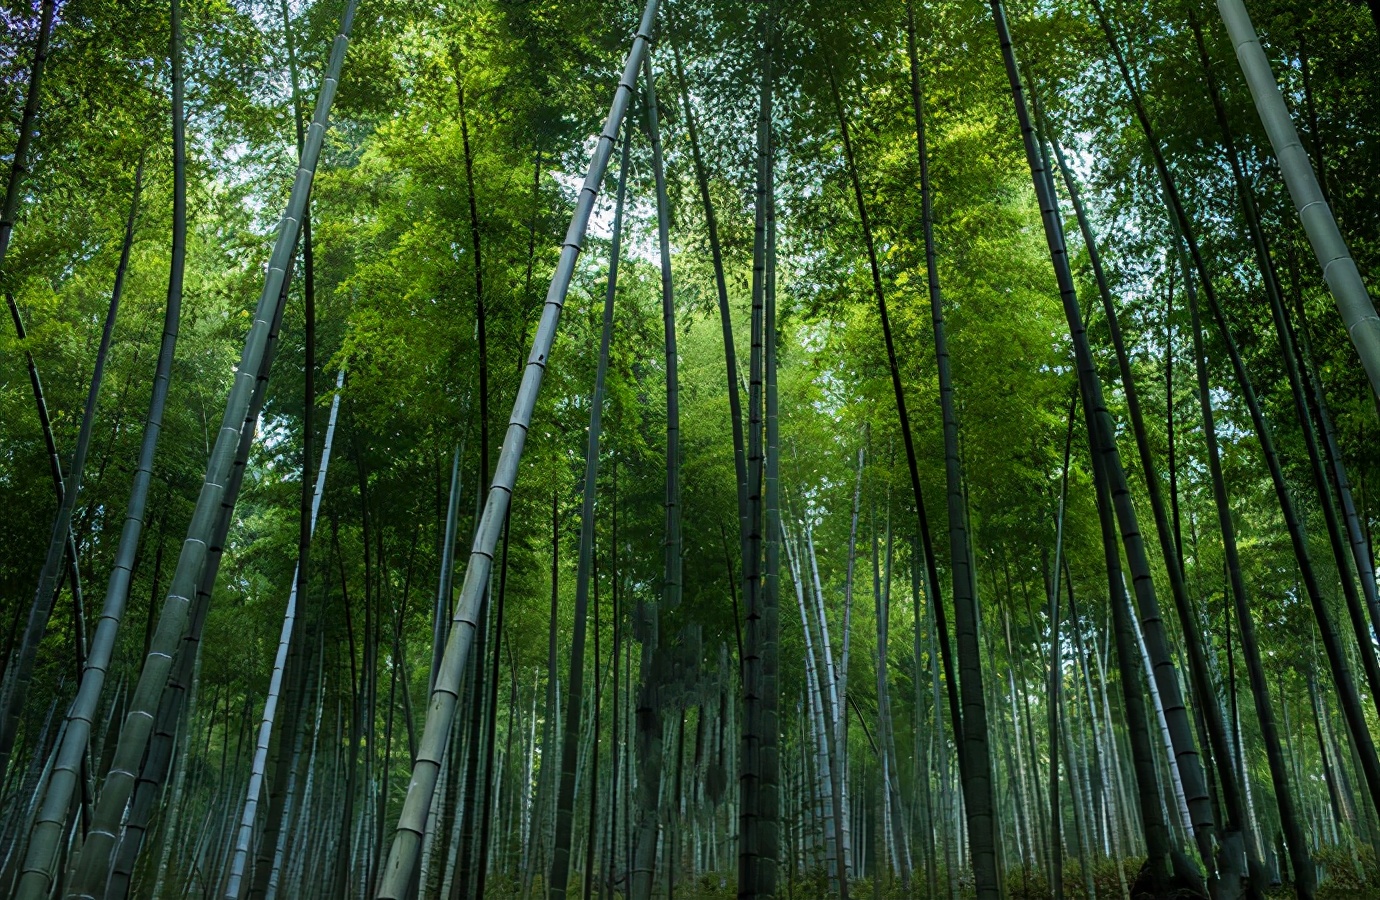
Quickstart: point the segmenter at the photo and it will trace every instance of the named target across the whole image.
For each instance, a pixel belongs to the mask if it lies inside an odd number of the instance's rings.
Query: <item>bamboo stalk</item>
[[[429,707],[416,761],[378,896],[382,900],[398,900],[407,893],[442,757],[446,750],[459,696],[459,682],[471,648],[479,605],[491,572],[495,545],[507,511],[531,416],[594,203],[613,149],[616,131],[625,116],[657,12],[658,0],[648,2],[580,195],[545,304],[499,459],[498,466],[479,525]]]
[[[358,0],[349,0],[343,15],[295,181],[274,248],[267,275],[232,388],[174,578],[117,749],[115,759],[98,802],[91,831],[76,860],[76,874],[70,895],[95,900],[104,883],[119,827],[119,819],[134,788],[136,774],[152,731],[153,715],[172,668],[173,652],[185,629],[198,576],[208,550],[208,540],[219,509],[266,344],[274,312],[279,303],[286,270],[295,247],[302,215],[320,154],[330,107],[334,98]]]
[[[1374,391],[1380,396],[1380,319],[1340,230],[1286,105],[1243,0],[1218,0],[1217,5],[1259,116],[1269,138],[1285,182],[1323,274]]]
[[[232,860],[226,883],[225,900],[238,900],[242,892],[258,808],[279,701],[287,668],[288,654],[296,625],[300,585],[295,568],[258,734]],[[309,529],[314,534],[329,465],[344,379],[343,368],[338,374],[321,457],[311,499]]]

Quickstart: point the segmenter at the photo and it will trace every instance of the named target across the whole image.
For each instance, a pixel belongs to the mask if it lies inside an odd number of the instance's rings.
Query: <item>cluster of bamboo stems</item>
[[[186,250],[185,149],[179,0],[171,0],[171,104],[173,121],[174,226],[163,342],[117,558],[90,640],[78,629],[81,683],[69,710],[50,709],[27,770],[14,757],[37,652],[65,578],[81,624],[78,536],[72,526],[143,183],[139,164],[118,271],[72,463],[64,471],[31,357],[29,371],[44,426],[59,512],[0,705],[0,773],[27,798],[12,807],[3,889],[21,898],[125,896],[141,855],[152,852],[151,819],[163,807],[153,897],[170,874],[225,896],[485,896],[487,878],[564,898],[578,872],[584,896],[618,890],[644,898],[682,878],[736,870],[738,896],[775,897],[820,865],[830,893],[847,898],[851,879],[898,876],[903,890],[958,897],[960,874],[970,871],[978,898],[1002,897],[1017,866],[1042,868],[1061,897],[1064,845],[1074,845],[1089,896],[1098,859],[1114,860],[1123,896],[1137,876],[1123,862],[1138,853],[1149,861],[1140,877],[1157,892],[1176,884],[1260,897],[1273,853],[1241,761],[1241,721],[1233,688],[1226,703],[1185,577],[1177,493],[1166,503],[1098,239],[1058,137],[1041,113],[1035,78],[1023,79],[1001,0],[992,0],[993,20],[1071,339],[1078,387],[1070,405],[1050,583],[1044,586],[1052,642],[1047,659],[1049,782],[1033,775],[1041,753],[1008,623],[1006,678],[985,655],[938,265],[915,11],[906,3],[905,32],[943,434],[950,618],[920,472],[885,282],[840,81],[827,63],[835,114],[886,352],[915,522],[893,529],[891,499],[879,520],[874,491],[862,536],[865,450],[858,450],[840,634],[832,634],[814,544],[815,511],[784,501],[777,408],[774,50],[780,36],[776,4],[760,11],[754,250],[745,414],[717,219],[685,68],[670,48],[714,270],[724,342],[739,525],[736,559],[724,535],[729,591],[743,602],[736,656],[724,645],[717,680],[697,676],[700,634],[677,613],[682,598],[679,402],[669,205],[652,48],[660,3],[647,0],[574,210],[453,601],[463,445],[455,453],[435,611],[429,694],[419,733],[394,665],[388,688],[386,747],[401,691],[412,767],[397,825],[388,820],[389,766],[375,766],[378,640],[367,650],[353,710],[337,710],[331,737],[319,637],[307,622],[308,570],[345,374],[338,377],[320,455],[314,452],[313,266],[308,200],[358,1],[347,0],[310,121],[304,123],[290,42],[299,165],[194,513],[135,684],[106,683],[146,517],[150,482],[175,351]],[[1195,385],[1235,622],[1293,881],[1300,898],[1316,888],[1306,817],[1351,828],[1380,809],[1380,767],[1350,658],[1378,710],[1380,608],[1367,542],[1309,347],[1296,278],[1291,310],[1244,173],[1200,25],[1190,22],[1256,257],[1358,652],[1353,653],[1319,586],[1319,572],[1251,377],[1119,36],[1098,0],[1090,0],[1158,176],[1193,339]],[[175,765],[205,737],[196,715],[198,646],[256,429],[300,247],[308,312],[300,551],[263,707],[246,705],[233,762],[221,751],[223,786],[200,823],[179,822],[189,782],[210,777]],[[555,573],[545,709],[512,669],[504,742],[497,739],[509,510],[528,429],[590,220],[619,142],[611,254],[585,456],[569,676],[556,677]],[[611,576],[615,646],[600,648],[595,503],[632,134],[641,116],[654,174],[666,370],[664,573],[657,603],[620,610],[620,578]],[[1309,673],[1320,754],[1326,765],[1331,818],[1301,796],[1297,758],[1282,738],[1266,679],[1222,466],[1199,296],[1246,403],[1327,657],[1354,764]],[[1292,197],[1372,386],[1380,390],[1380,322],[1333,220],[1240,0],[1217,3]],[[1108,699],[1112,647],[1080,616],[1062,553],[1068,468],[1080,416],[1092,458],[1125,742],[1118,740]],[[1065,243],[1064,214],[1070,208],[1086,246],[1117,366],[1175,620],[1166,619]],[[853,756],[847,693],[859,545],[870,535],[877,685],[871,760]],[[904,796],[888,661],[893,572],[909,568],[916,629],[913,783],[924,788]],[[479,359],[480,479],[491,467],[482,232],[462,77],[456,77],[468,185]],[[56,3],[45,0],[0,224],[0,268],[17,215]],[[798,608],[807,681],[796,695],[781,680],[781,552]],[[391,633],[394,663],[402,653],[402,614],[376,622],[368,602],[365,634]],[[1370,804],[1359,814],[1337,784],[1359,769]],[[612,690],[610,771],[600,772],[605,692]],[[798,734],[783,732],[780,701],[794,699]],[[636,674],[624,627],[634,617],[641,647]],[[931,667],[932,699],[921,695],[922,664]],[[1072,840],[1062,834],[1065,806],[1072,810]]]

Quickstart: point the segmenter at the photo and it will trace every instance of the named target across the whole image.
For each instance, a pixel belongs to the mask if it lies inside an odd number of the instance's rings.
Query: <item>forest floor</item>
[[[1327,847],[1314,854],[1321,882],[1316,895],[1319,900],[1380,900],[1380,872],[1374,853],[1368,848],[1360,848],[1353,854],[1340,847]],[[915,900],[930,896],[922,882],[906,889],[898,880],[885,879],[876,886],[870,878],[852,880],[849,895],[860,900]],[[1051,895],[1046,876],[1032,868],[1008,872],[1006,879],[1007,894],[1010,900],[1047,900]],[[838,895],[830,890],[822,870],[787,880],[780,895],[787,900],[827,900]],[[676,886],[676,900],[732,900],[736,895],[736,885],[731,882],[721,884],[718,876],[705,876],[694,883]],[[1095,897],[1113,900],[1121,896],[1120,880],[1114,861],[1104,860],[1094,869],[1093,886]],[[1082,874],[1076,863],[1071,861],[1065,870],[1065,900],[1088,900],[1089,896]],[[1270,900],[1284,900],[1295,895],[1290,885],[1276,885],[1266,892]],[[1124,871],[1129,882],[1139,870],[1142,859],[1125,861]],[[959,885],[959,896],[965,900],[973,895],[970,877]]]

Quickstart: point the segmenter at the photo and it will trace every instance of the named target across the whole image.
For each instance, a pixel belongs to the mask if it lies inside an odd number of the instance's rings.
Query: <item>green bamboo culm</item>
[[[1275,720],[1256,636],[1248,592],[1242,573],[1234,524],[1222,466],[1214,415],[1198,303],[1188,266],[1176,237],[1176,249],[1184,275],[1191,318],[1191,333],[1201,415],[1213,492],[1234,608],[1257,716],[1260,725],[1283,829],[1294,873],[1294,891],[1299,900],[1311,900],[1316,891],[1316,877],[1303,832],[1299,826],[1288,770]]]
[[[743,545],[742,576],[745,612],[744,653],[741,663],[743,691],[739,762],[738,896],[743,898],[774,897],[777,878],[777,824],[768,811],[767,788],[768,703],[766,673],[766,626],[761,592],[763,437],[763,327],[765,312],[767,226],[773,84],[774,6],[766,5],[760,14],[761,44],[759,52],[760,84],[757,126],[751,330],[750,338],[747,451],[747,513]]]
[[[1217,0],[1217,5],[1260,118],[1268,136],[1287,187],[1328,286],[1369,379],[1373,391],[1380,397],[1380,321],[1370,296],[1333,215],[1279,88],[1243,0]]]
[[[180,22],[180,0],[172,0],[170,7],[170,30],[173,205],[170,268],[162,337],[139,455],[100,618],[92,639],[83,678],[69,712],[51,776],[33,827],[16,896],[23,898],[47,898],[56,875],[62,834],[67,822],[125,610],[142,535],[154,460],[170,385],[172,363],[179,334],[186,251],[186,172]]]
[[[659,8],[659,0],[648,0],[588,171],[577,204],[546,299],[484,509],[476,531],[469,562],[433,690],[412,775],[377,896],[381,900],[400,900],[409,892],[434,790],[446,752],[459,698],[460,683],[475,634],[480,603],[492,569],[494,551],[508,508],[533,410],[588,225],[613,149],[617,132],[626,115]]]
[[[280,225],[266,279],[244,347],[189,528],[116,749],[111,768],[103,786],[89,835],[74,863],[75,876],[67,896],[94,900],[103,894],[122,814],[132,792],[153,726],[154,716],[171,672],[174,652],[186,629],[189,610],[240,441],[240,433],[260,369],[273,319],[282,296],[282,288],[323,144],[330,109],[335,96],[358,0],[347,0],[285,214]]]
[[[190,693],[194,693],[200,642],[236,503],[248,464],[248,459],[266,396],[268,377],[279,346],[279,335],[285,308],[286,287],[293,277],[291,260],[284,282],[284,293],[277,302],[246,415],[241,425],[237,449],[221,499],[190,610],[188,626],[175,655],[174,665],[158,709],[148,747],[124,820],[107,887],[108,897],[124,898],[165,782],[170,772],[185,705]]]
[[[1110,501],[1118,520],[1156,684],[1165,701],[1164,710],[1186,800],[1193,819],[1194,837],[1204,863],[1211,864],[1214,857],[1213,836],[1215,824],[1201,760],[1194,740],[1148,562],[1146,549],[1115,437],[1115,427],[1108,411],[1091,352],[1072,274],[1052,182],[1026,101],[1003,2],[992,0],[990,4],[1034,187],[1040,206],[1047,242],[1074,348],[1079,387],[1089,424],[1089,441],[1097,469],[1104,475]],[[1157,880],[1166,875],[1160,853],[1152,853]],[[1130,656],[1122,656],[1121,664],[1131,671]],[[1138,771],[1138,782],[1145,781]]]
[[[616,195],[608,280],[603,309],[600,347],[593,390],[587,439],[577,571],[575,613],[571,642],[569,687],[556,814],[555,842],[549,878],[549,897],[557,900],[566,897],[572,834],[576,768],[581,722],[587,618],[594,542],[595,506],[605,385],[614,323],[614,309],[621,241],[631,129],[624,128]]]
[[[28,173],[28,159],[41,101],[41,89],[55,13],[55,0],[45,0],[42,6],[24,106],[0,212],[0,281],[7,280],[4,265],[23,193],[23,182]],[[5,702],[0,703],[0,777],[5,773],[18,724],[13,701],[17,679],[12,675],[6,679]],[[7,295],[17,331],[23,328],[13,299]],[[51,600],[40,600],[35,605],[51,609]],[[40,579],[40,593],[50,565],[45,564],[44,575]],[[42,618],[46,626],[47,615]]]
[[[289,669],[288,658],[300,612],[299,602],[304,601],[298,576],[303,562],[300,557],[291,584],[268,690],[261,719],[234,851],[226,883],[225,900],[238,900],[244,891],[249,856],[252,851],[257,814],[269,760],[268,756],[278,709],[283,698],[284,681]],[[314,534],[329,464],[344,378],[342,369],[338,374],[327,427],[325,443],[310,499],[308,528],[309,534]],[[289,717],[287,721],[290,726],[297,724]]]
[[[0,209],[0,273],[4,273],[4,264],[23,192],[22,185],[28,170],[28,155],[40,106],[42,79],[48,56],[48,50],[55,14],[56,0],[43,0],[24,109],[14,150],[3,203]]]
[[[668,648],[664,633],[666,618],[679,606],[682,586],[679,463],[679,383],[674,298],[671,274],[670,216],[660,132],[660,116],[655,89],[655,77],[649,52],[644,60],[644,99],[656,197],[666,380],[666,454],[664,503],[663,570],[660,605],[650,611],[642,654],[642,683],[638,691],[636,713],[637,728],[638,804],[631,895],[635,900],[650,900],[654,890],[658,843],[670,844],[669,839],[660,837],[664,700],[670,686],[664,682]],[[668,866],[674,866],[674,854],[668,854]],[[671,884],[674,880],[674,868],[668,870]]]
[[[704,210],[706,230],[710,247],[724,348],[727,386],[733,442],[738,507],[740,555],[747,556],[747,536],[749,527],[748,482],[743,417],[737,358],[718,221],[710,190],[709,176],[701,146],[697,122],[690,100],[686,72],[677,47],[673,45],[672,50],[683,110],[701,202]]]
[[[965,677],[960,686],[974,680],[981,684],[980,666],[976,646],[964,646],[967,637],[976,640],[976,589],[965,503],[962,466],[959,451],[959,430],[943,309],[943,299],[938,273],[933,224],[933,193],[930,177],[918,59],[916,53],[914,4],[907,2],[907,34],[912,110],[915,123],[922,198],[922,225],[926,258],[927,284],[931,307],[944,443],[947,504],[955,617],[960,645],[960,668],[964,668],[965,651],[971,658],[977,674]],[[982,695],[979,689],[977,694],[964,693],[963,725],[964,730],[963,747],[968,743],[969,704]],[[984,709],[973,727],[985,732],[985,713]],[[985,734],[979,733],[974,738],[985,743]]]
[[[51,479],[56,502],[61,504],[66,491],[63,470],[52,427],[52,421],[41,379],[31,347],[25,346],[24,354],[32,393],[48,459]],[[78,556],[75,544],[69,530],[66,563],[67,574],[72,580],[74,603],[77,608],[82,608],[80,578],[77,563]],[[12,293],[5,290],[5,295],[18,341],[23,345],[28,338],[21,313]],[[8,657],[0,667],[0,681],[5,681],[12,674]],[[9,763],[5,757],[0,763],[0,771],[4,771]],[[6,707],[0,699],[0,711]],[[16,615],[23,609],[16,607]]]
[[[74,453],[70,477],[61,494],[59,510],[53,524],[49,548],[28,623],[12,673],[3,727],[0,731],[0,772],[5,771],[12,750],[16,731],[22,716],[39,644],[43,639],[58,589],[64,554],[75,580],[79,570],[71,524],[81,484],[92,432],[99,393],[131,252],[142,187],[144,161],[142,154],[136,169],[134,189],[109,307],[96,357],[96,362]],[[57,759],[55,763],[55,773],[58,767],[73,760]],[[71,794],[69,790],[64,799],[64,809],[70,802]],[[74,763],[80,764],[80,753]]]

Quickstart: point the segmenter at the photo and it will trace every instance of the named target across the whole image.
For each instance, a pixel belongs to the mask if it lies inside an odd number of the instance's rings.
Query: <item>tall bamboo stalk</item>
[[[977,629],[977,612],[971,572],[955,561],[955,627],[960,678],[954,679],[942,602],[934,594],[940,646],[949,688],[951,717],[959,759],[973,864],[979,899],[998,896],[1001,892],[996,835],[996,815]],[[929,533],[919,481],[918,467],[875,244],[851,140],[850,130],[833,69],[829,69],[830,84],[843,142],[848,172],[858,212],[871,272],[873,289],[882,323],[892,382],[922,535]],[[955,466],[954,477],[947,477],[951,542],[955,532],[962,536],[962,549],[950,548],[956,558],[966,558],[966,528],[957,459],[957,426],[954,418],[952,434],[946,421],[946,448],[951,437],[955,445],[952,457],[946,449],[946,471]],[[931,547],[925,547],[932,591],[938,588],[938,576]]]
[[[73,589],[79,591],[77,550],[72,535],[72,519],[79,496],[92,435],[108,352],[110,348],[132,247],[141,194],[144,160],[141,154],[136,170],[133,192],[111,294],[70,466],[52,525],[47,552],[25,630],[20,643],[18,659],[7,669],[6,697],[0,721],[0,773],[5,771],[25,705],[39,646],[46,632],[63,572],[64,559],[68,561],[73,573]],[[18,324],[17,310],[11,308]]]
[[[734,450],[734,456],[740,530],[740,555],[747,556],[748,512],[748,481],[743,419],[736,350],[733,334],[730,306],[717,218],[710,191],[709,177],[701,149],[698,127],[688,92],[688,83],[677,45],[673,44],[672,51],[691,148],[697,183],[704,212],[712,260],[725,355],[726,372]]]
[[[479,867],[484,865],[484,849],[474,847],[474,824],[482,804],[473,799],[477,792],[481,745],[485,732],[484,702],[489,692],[485,685],[486,674],[487,630],[491,590],[486,590],[481,603],[477,641],[482,651],[471,668],[469,737],[463,790],[467,800],[461,815],[459,859],[459,875],[454,886],[462,898],[470,896],[473,882],[472,861],[477,859]],[[489,428],[489,385],[487,323],[487,301],[484,287],[482,257],[482,230],[475,181],[474,153],[470,135],[463,75],[457,71],[456,77],[472,249],[473,253],[472,265],[475,288],[476,341],[479,398],[480,468],[481,477],[488,473],[490,464]]]
[[[547,297],[498,462],[498,467],[476,531],[473,548],[429,707],[404,805],[378,893],[379,900],[399,900],[408,890],[442,758],[445,754],[459,696],[460,683],[476,628],[479,606],[491,573],[494,550],[507,512],[533,408],[595,200],[607,168],[617,130],[626,113],[655,19],[659,0],[648,0],[585,180]]]
[[[825,705],[821,686],[828,678],[818,671],[811,619],[807,612],[803,580],[789,532],[783,535],[789,565],[796,592],[805,643],[806,680],[807,702],[800,715],[808,715],[814,737],[816,779],[821,793],[826,795],[823,811],[826,873],[830,890],[847,891],[840,879],[843,868],[841,864],[840,820],[836,813],[838,796],[834,761],[831,752],[832,736],[825,727],[824,709]],[[790,868],[794,869],[794,860],[789,860]]]
[[[603,308],[600,347],[590,405],[590,416],[587,437],[576,582],[575,610],[571,640],[569,688],[556,812],[555,843],[548,882],[548,897],[557,900],[566,896],[572,833],[577,751],[581,726],[584,674],[584,650],[594,543],[595,507],[605,386],[614,322],[614,306],[621,241],[631,129],[624,128],[616,196],[608,281]],[[665,183],[657,166],[659,210],[664,199]],[[669,248],[663,245],[664,263],[668,263]],[[655,154],[660,157],[659,141],[653,145]],[[590,790],[597,794],[598,786],[596,781]],[[595,756],[598,751],[596,730]]]
[[[55,499],[60,508],[67,494],[62,464],[56,442],[42,381],[31,349],[26,346],[24,352],[31,389],[48,459]],[[75,609],[82,607],[80,576],[76,543],[69,528],[65,557],[66,573],[71,580]],[[23,611],[22,605],[16,604],[8,636],[0,663],[0,681],[7,685],[13,673],[11,665],[20,617]],[[17,338],[22,345],[27,340],[27,333],[21,313],[12,293],[5,290],[5,295]],[[61,579],[54,583],[54,593],[61,590]],[[17,727],[17,721],[10,732],[11,740]],[[4,710],[3,697],[0,697],[0,711]],[[4,772],[8,766],[0,766],[0,772]]]
[[[119,827],[119,820],[130,795],[152,729],[154,712],[172,668],[173,652],[185,629],[193,594],[239,440],[241,426],[250,401],[275,309],[279,304],[285,273],[296,244],[300,223],[323,142],[327,119],[337,85],[358,0],[348,0],[334,44],[297,175],[276,241],[265,284],[255,312],[215,444],[173,581],[122,732],[113,764],[102,791],[90,833],[77,858],[71,896],[94,898],[102,889]]]
[[[1338,226],[1281,93],[1243,0],[1218,0],[1217,5],[1285,182],[1338,309],[1368,377],[1373,391],[1380,396],[1380,319]]]
[[[1316,889],[1316,878],[1304,835],[1297,818],[1293,794],[1266,683],[1247,592],[1241,569],[1234,524],[1220,459],[1196,294],[1186,271],[1185,276],[1194,345],[1194,359],[1205,440],[1207,445],[1209,469],[1236,617],[1258,720],[1264,741],[1281,822],[1294,871],[1294,892],[1302,900],[1313,897]]]
[[[1074,345],[1076,365],[1093,454],[1100,464],[1120,527],[1141,616],[1154,665],[1154,675],[1159,691],[1166,697],[1165,710],[1194,825],[1200,853],[1205,862],[1213,860],[1213,817],[1201,764],[1193,738],[1161,616],[1141,534],[1099,380],[1092,359],[1066,249],[1051,178],[1044,163],[1025,99],[1002,0],[992,0],[991,6],[1041,214],[1051,258]],[[1124,673],[1134,671],[1134,657],[1120,654]],[[1168,876],[1156,860],[1157,878]],[[1110,569],[1114,543],[1108,550]],[[1141,783],[1142,796],[1149,785]]]
[[[36,818],[17,896],[28,898],[46,897],[56,876],[62,833],[80,775],[127,602],[143,528],[155,454],[170,384],[171,370],[179,330],[186,247],[186,175],[180,19],[180,0],[171,0],[170,28],[173,195],[170,271],[162,337],[138,459],[101,615],[92,639],[83,679],[67,715],[68,725],[59,746],[53,773]]]
[[[316,523],[320,487],[313,484],[312,471],[315,441],[316,327],[314,265],[310,197],[304,210],[301,232],[303,316],[303,402],[301,464],[302,468],[298,523],[298,559],[294,574],[293,619],[303,618],[308,607],[312,534]],[[284,719],[292,725],[293,741],[281,740],[268,785],[269,804],[248,895],[253,900],[262,900],[268,891],[293,781],[296,777],[305,724],[302,707],[309,683],[310,659],[306,651],[310,638],[310,634],[289,635],[284,674],[286,678]],[[280,3],[287,53],[297,152],[300,160],[305,137],[295,42],[286,0]],[[338,379],[328,439],[333,436],[335,408],[343,378],[343,369]],[[290,277],[283,282],[290,288]]]
[[[1050,696],[1048,715],[1048,725],[1050,740],[1049,765],[1049,812],[1051,828],[1050,851],[1050,885],[1053,898],[1063,900],[1063,854],[1061,834],[1062,821],[1059,797],[1059,771],[1058,752],[1063,656],[1060,632],[1059,594],[1062,571],[1064,531],[1069,469],[1078,398],[1076,393],[1070,404],[1057,513],[1054,563],[1048,601],[1051,645],[1051,659],[1048,679]]]
[[[745,618],[744,629],[745,656],[742,662],[743,712],[739,765],[739,791],[738,894],[743,898],[773,897],[776,880],[775,823],[767,810],[767,745],[773,738],[768,729],[766,629],[762,583],[762,496],[763,457],[762,385],[765,354],[763,344],[767,255],[767,226],[773,110],[774,23],[775,4],[768,3],[760,14],[761,43],[758,55],[760,83],[756,143],[756,164],[749,402],[747,446],[748,511],[743,570]]]
[[[872,524],[873,540],[873,580],[874,614],[877,629],[876,682],[878,697],[878,738],[883,766],[882,788],[889,813],[891,839],[889,845],[895,867],[899,869],[903,891],[911,892],[912,864],[908,830],[905,825],[904,804],[900,788],[899,761],[896,750],[889,689],[888,656],[890,609],[890,585],[893,545],[891,539],[889,508],[886,529],[886,572],[884,581],[879,569],[880,559],[875,513]]]
[[[668,695],[667,664],[672,653],[665,630],[667,618],[678,608],[682,595],[679,383],[674,294],[672,290],[669,209],[660,136],[659,112],[655,90],[655,78],[649,50],[643,63],[646,113],[657,202],[665,365],[666,371],[665,528],[663,542],[663,573],[659,608],[646,607],[648,621],[642,651],[642,684],[637,697],[637,755],[639,796],[638,825],[631,890],[636,900],[652,897],[663,804],[662,746],[664,739],[664,698]],[[668,894],[673,890],[675,861],[673,853],[668,853]],[[668,847],[675,845],[674,821],[669,836]]]
[[[761,847],[766,865],[761,868],[763,896],[775,897],[779,887],[781,817],[779,696],[780,631],[779,590],[781,515],[779,463],[780,454],[778,385],[777,244],[775,189],[775,136],[771,128],[767,144],[766,173],[765,266],[763,283],[764,331],[763,363],[764,379],[764,461],[763,471],[765,516],[764,567],[762,582],[762,757],[760,789]]]
[[[238,900],[242,893],[248,859],[252,847],[253,835],[273,731],[287,667],[289,648],[293,641],[298,612],[300,582],[295,568],[259,730],[240,822],[224,895],[227,900]],[[319,466],[311,496],[309,526],[310,532],[314,533],[329,464],[344,377],[343,369],[338,375]]]
[[[846,709],[849,668],[851,660],[852,616],[855,581],[857,540],[867,439],[867,430],[865,425],[863,441],[858,451],[855,473],[844,588],[844,605],[840,655],[837,677],[837,720],[835,724],[834,757],[838,771],[836,786],[835,813],[841,826],[841,852],[844,878],[840,888],[846,888],[846,882],[853,870],[853,861],[847,765],[848,749],[848,721]],[[915,613],[918,617],[918,594],[917,590]],[[849,900],[844,894],[839,900]]]
[[[268,376],[279,345],[279,333],[285,305],[281,296],[271,320],[263,356],[252,389],[249,407],[240,426],[236,452],[216,518],[189,613],[188,629],[179,642],[174,665],[157,710],[149,745],[134,788],[116,851],[107,890],[114,900],[119,900],[121,885],[128,885],[164,783],[173,765],[177,734],[184,729],[184,705],[190,692],[193,696],[202,632],[209,612],[211,597],[232,521],[233,509],[242,486],[250,452],[266,396]],[[217,829],[222,832],[228,829],[233,793],[242,789],[237,778],[221,802],[226,814],[217,818]],[[248,728],[252,697],[246,694],[240,732]],[[236,746],[235,769],[238,773],[242,735]],[[221,865],[217,855],[215,865]]]
[[[428,685],[434,687],[440,660],[448,631],[447,626],[451,610],[453,563],[459,504],[462,486],[460,475],[460,466],[464,451],[464,439],[454,450],[450,479],[450,483],[442,544],[437,594],[433,609],[433,650]]]

